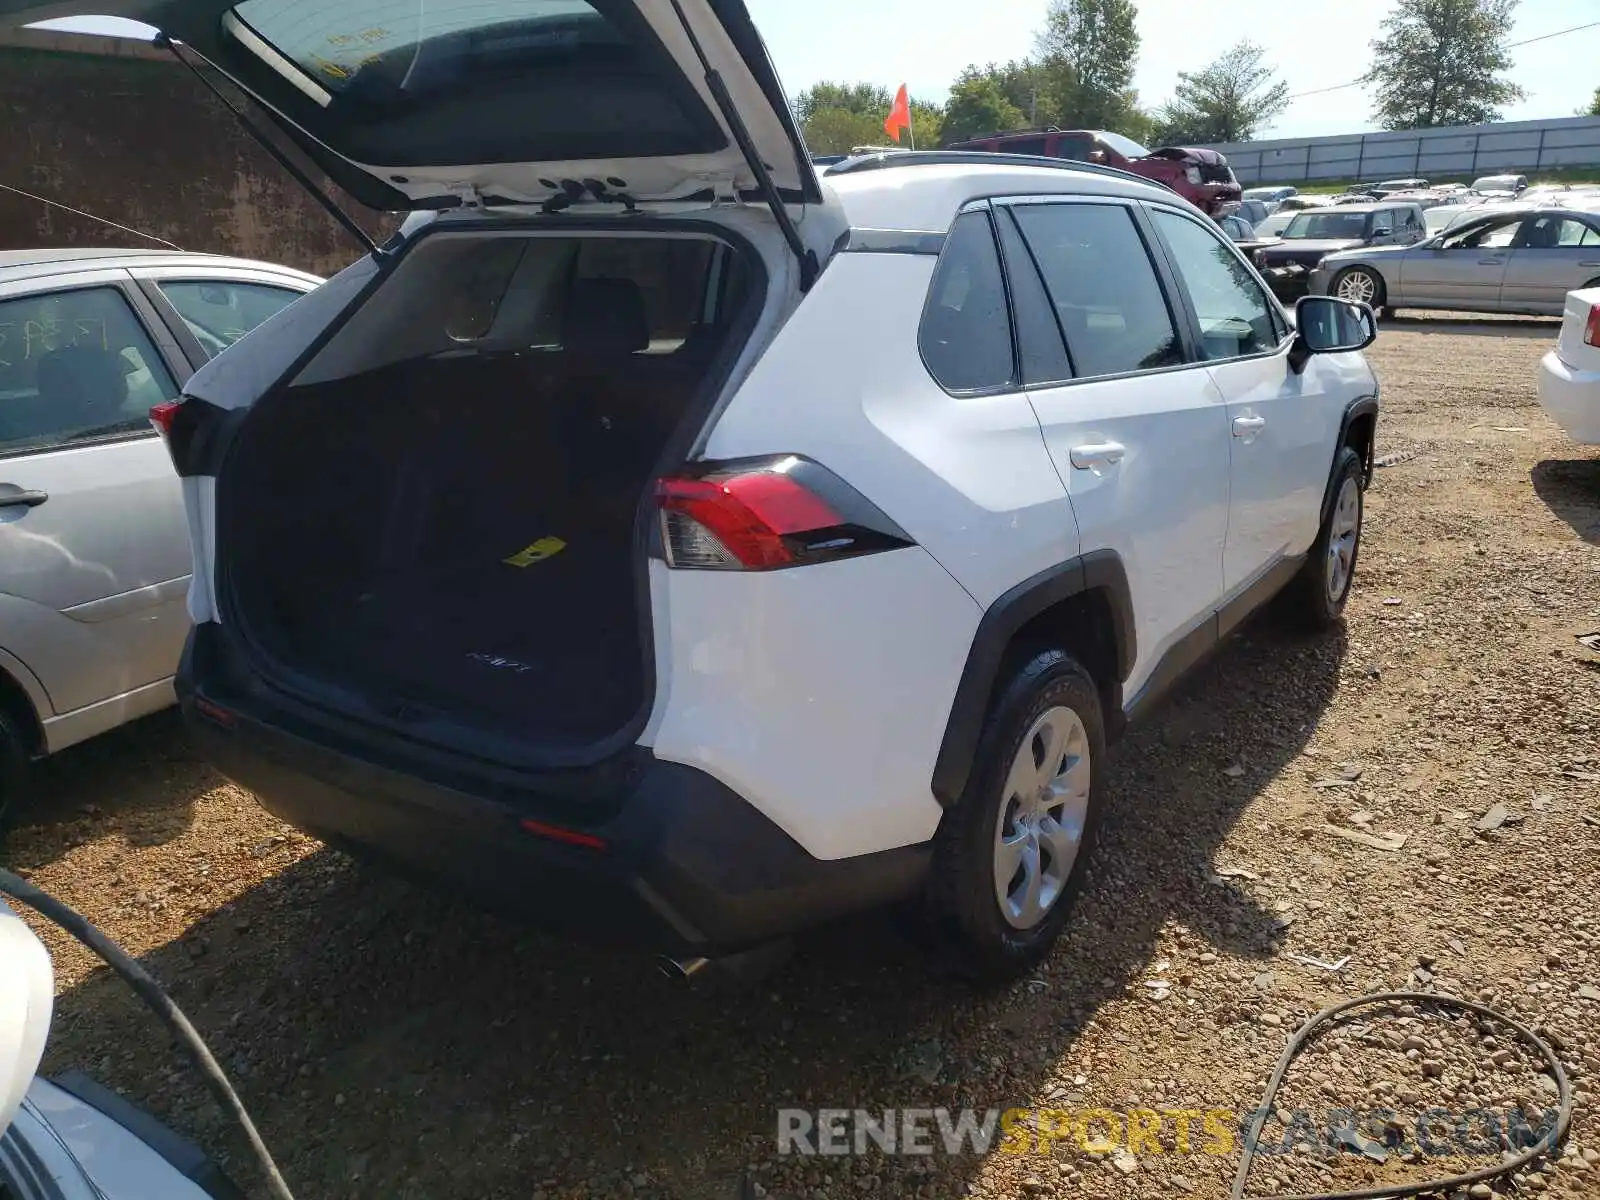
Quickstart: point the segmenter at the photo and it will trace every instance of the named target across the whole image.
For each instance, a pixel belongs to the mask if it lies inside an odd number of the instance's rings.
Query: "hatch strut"
[[[749,131],[737,109],[719,72],[713,69],[703,48],[684,12],[680,0],[671,0],[672,6],[705,72],[705,82],[755,178],[758,186],[800,268],[800,290],[809,291],[819,272],[816,253],[805,246],[766,165],[757,151]]]
[[[191,72],[197,80],[231,112],[249,135],[263,148],[348,232],[360,243],[366,252],[381,257],[380,248],[364,230],[296,164],[250,121],[245,112],[230,101],[179,49],[180,44],[165,33],[158,33],[153,43],[169,50],[179,63]],[[214,70],[218,68],[192,47],[187,47],[192,54]],[[275,119],[269,111],[269,119]]]

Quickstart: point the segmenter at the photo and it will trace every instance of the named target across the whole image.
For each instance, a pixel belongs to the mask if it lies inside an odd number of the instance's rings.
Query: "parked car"
[[[1333,197],[1317,194],[1300,194],[1285,199],[1279,205],[1278,212],[1292,212],[1312,208],[1326,207],[1332,204]]]
[[[200,254],[102,249],[0,251],[0,564],[0,811],[20,792],[27,763],[174,702],[172,678],[188,627],[184,604],[192,562],[180,484],[147,415],[153,405],[174,400],[194,369],[319,282],[316,277],[272,264]]]
[[[1258,201],[1264,204],[1268,215],[1276,211],[1283,202],[1298,195],[1298,188],[1291,186],[1262,186],[1245,189],[1241,199]]]
[[[1429,209],[1446,203],[1446,197],[1432,190],[1403,190],[1389,193],[1383,197],[1387,202],[1394,203],[1402,202],[1415,204],[1425,211]]]
[[[1529,185],[1526,176],[1518,174],[1501,174],[1481,177],[1477,179],[1470,185],[1472,191],[1481,195],[1496,194],[1516,195],[1527,189]]]
[[[1246,198],[1240,201],[1234,209],[1234,214],[1243,218],[1253,227],[1257,223],[1265,219],[1272,211],[1261,201]]]
[[[1255,237],[1262,241],[1274,241],[1280,239],[1283,231],[1296,216],[1299,210],[1288,210],[1280,208],[1278,212],[1273,213],[1254,227]]]
[[[1474,199],[1463,203],[1451,203],[1437,206],[1424,210],[1424,222],[1427,233],[1431,236],[1442,232],[1469,216],[1482,211],[1483,205]]]
[[[979,976],[1011,976],[1036,964],[1064,927],[1107,800],[1106,744],[1248,614],[1285,588],[1284,611],[1315,627],[1338,621],[1356,565],[1377,408],[1370,311],[1325,297],[1302,299],[1292,320],[1210,220],[1169,190],[1120,170],[1000,154],[884,153],[815,173],[747,10],[735,0],[608,7],[625,18],[450,13],[358,53],[373,82],[356,101],[322,67],[328,45],[375,24],[378,0],[346,5],[314,26],[293,6],[252,9],[247,40],[210,5],[151,3],[170,33],[241,82],[359,198],[414,211],[397,235],[195,375],[162,421],[200,541],[179,691],[196,744],[282,818],[536,919],[695,958],[739,950],[866,906],[924,895],[954,959]],[[615,82],[553,36],[576,20],[607,63],[639,46],[634,105],[606,103]],[[543,106],[586,103],[586,144],[544,136]],[[670,96],[683,129],[640,138],[638,104]],[[454,84],[443,92],[386,85],[421,60]],[[853,387],[814,387],[817,354],[852,364]],[[438,207],[447,180],[473,202]],[[393,150],[373,167],[370,128]]]
[[[1419,178],[1405,178],[1380,181],[1369,188],[1362,189],[1375,198],[1387,198],[1391,193],[1427,189],[1430,183],[1425,179]]]
[[[1556,347],[1544,356],[1541,363],[1538,390],[1542,406],[1572,440],[1581,444],[1600,445],[1600,286],[1572,291],[1566,297],[1561,329]]]
[[[51,1027],[55,978],[48,952],[26,923],[0,897],[0,1195],[9,1200],[231,1200],[243,1196],[213,1159],[149,1114],[76,1069],[49,1078],[37,1073]]]
[[[1329,254],[1313,274],[1309,287],[1314,294],[1332,294],[1383,309],[1410,308],[1561,316],[1570,290],[1600,286],[1600,212],[1566,206],[1507,205],[1490,207],[1415,246],[1389,249],[1366,248]]]
[[[1364,205],[1353,205],[1300,213],[1286,226],[1277,244],[1257,250],[1252,258],[1276,293],[1285,298],[1306,294],[1311,272],[1326,255],[1356,247],[1405,246],[1419,241],[1426,237],[1422,211],[1410,203],[1370,202]]]
[[[1260,236],[1250,222],[1237,215],[1218,218],[1218,226],[1226,233],[1237,249],[1248,257],[1255,250],[1267,245],[1276,244],[1277,238]]]
[[[1168,147],[1152,150],[1114,132],[1082,130],[1066,131],[1053,129],[1002,132],[952,145],[949,149],[1065,158],[1116,167],[1153,180],[1173,190],[1210,215],[1222,215],[1241,199],[1241,189],[1223,154],[1207,149]]]

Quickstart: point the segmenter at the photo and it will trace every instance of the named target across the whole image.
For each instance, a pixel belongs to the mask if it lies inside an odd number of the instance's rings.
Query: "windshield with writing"
[[[1370,214],[1343,212],[1301,212],[1287,225],[1281,236],[1287,239],[1342,239],[1357,240],[1365,237]]]

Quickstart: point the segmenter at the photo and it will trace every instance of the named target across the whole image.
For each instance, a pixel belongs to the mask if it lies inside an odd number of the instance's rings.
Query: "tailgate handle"
[[[8,493],[0,493],[0,507],[37,507],[48,500],[48,493],[42,490],[32,489],[30,490],[19,490]]]

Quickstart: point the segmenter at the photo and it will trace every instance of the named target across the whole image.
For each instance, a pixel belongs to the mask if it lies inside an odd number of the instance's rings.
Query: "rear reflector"
[[[196,713],[225,728],[235,728],[237,721],[236,713],[204,697],[196,697],[194,704]]]
[[[607,843],[603,838],[590,834],[544,823],[533,819],[524,819],[519,823],[524,831],[545,839],[585,848],[603,851],[607,849]]]
[[[164,436],[170,434],[173,423],[182,405],[182,400],[174,400],[155,405],[149,411],[149,418],[154,428]]]
[[[1592,347],[1600,347],[1600,305],[1591,305],[1583,339],[1584,343]]]
[[[908,546],[912,541],[879,510],[820,465],[797,456],[786,456],[714,467],[702,475],[659,479],[655,492],[662,516],[663,548],[668,565],[677,569],[755,571],[776,569]]]

